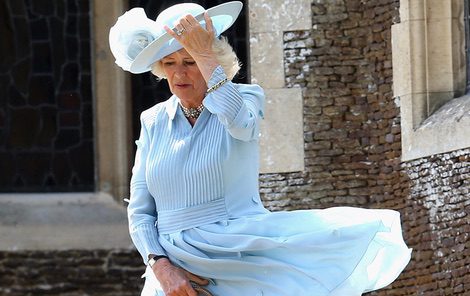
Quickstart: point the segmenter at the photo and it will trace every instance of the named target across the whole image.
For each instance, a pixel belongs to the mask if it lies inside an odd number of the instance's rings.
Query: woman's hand
[[[193,274],[181,268],[175,266],[167,259],[160,259],[153,265],[152,269],[154,273],[161,285],[166,296],[197,296],[197,292],[191,287],[190,280],[198,284],[203,286],[209,284],[208,280],[204,279]]]
[[[175,38],[192,57],[195,61],[205,80],[208,82],[213,71],[219,64],[214,53],[212,48],[215,36],[214,29],[212,21],[207,12],[205,12],[204,16],[206,24],[205,30],[192,15],[187,15],[179,20],[175,27],[175,31],[166,26],[164,27],[168,34]],[[179,35],[174,31],[181,32]]]
[[[165,26],[165,30],[181,44],[193,58],[202,58],[213,57],[212,47],[214,40],[214,30],[212,22],[206,11],[204,15],[206,23],[206,28],[204,29],[194,17],[189,14],[179,20],[175,27],[175,31],[171,30],[169,27]],[[174,31],[181,32],[179,36]]]

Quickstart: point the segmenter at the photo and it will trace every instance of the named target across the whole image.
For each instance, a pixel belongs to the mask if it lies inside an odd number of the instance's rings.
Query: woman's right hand
[[[173,265],[168,259],[162,258],[153,265],[152,269],[154,273],[161,285],[166,296],[197,296],[197,292],[191,287],[190,280],[198,284],[203,286],[209,284],[208,280],[195,275],[183,269]]]

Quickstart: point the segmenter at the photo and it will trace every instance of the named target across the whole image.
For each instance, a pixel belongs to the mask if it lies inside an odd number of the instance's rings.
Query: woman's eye
[[[195,63],[195,61],[185,61],[185,64],[188,65],[194,65]]]
[[[166,66],[170,66],[174,64],[174,62],[164,62],[163,65]]]

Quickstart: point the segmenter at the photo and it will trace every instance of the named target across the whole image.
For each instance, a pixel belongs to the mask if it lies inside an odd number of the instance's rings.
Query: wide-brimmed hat
[[[205,29],[204,12],[206,11],[202,6],[192,3],[184,3],[171,6],[160,13],[155,22],[147,17],[143,8],[134,8],[128,11],[119,17],[115,25],[110,29],[109,40],[111,50],[116,60],[116,64],[125,70],[135,74],[147,72],[151,70],[151,65],[164,57],[181,49],[182,45],[163,29],[165,25],[173,29],[178,20],[189,14],[195,17]],[[238,1],[232,1],[208,9],[207,11],[212,21],[215,33],[217,37],[226,30],[234,23],[242,8],[242,3]]]

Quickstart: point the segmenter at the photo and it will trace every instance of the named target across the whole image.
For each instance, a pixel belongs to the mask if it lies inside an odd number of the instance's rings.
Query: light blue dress
[[[141,129],[131,183],[131,195],[128,211],[131,238],[146,264],[149,254],[166,254],[174,264],[212,281],[208,288],[214,295],[223,296],[258,295],[271,296],[304,295],[321,296],[325,295],[354,296],[389,285],[410,261],[410,251],[403,241],[399,213],[391,210],[371,210],[347,207],[339,207],[322,210],[309,210],[286,212],[269,212],[261,203],[258,187],[259,162],[258,149],[259,121],[263,117],[264,93],[258,85],[242,85],[228,82],[206,96],[203,102],[205,108],[193,128],[189,123],[178,106],[179,99],[175,96],[143,112],[141,116]],[[151,270],[148,266],[145,274],[146,282],[142,295],[165,295]],[[209,87],[226,77],[222,67],[217,67],[210,80]]]

